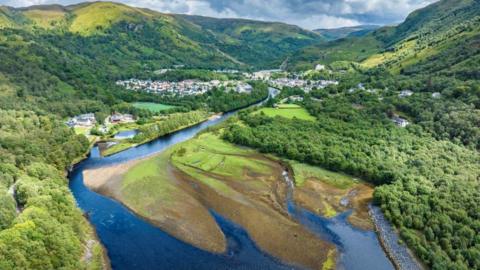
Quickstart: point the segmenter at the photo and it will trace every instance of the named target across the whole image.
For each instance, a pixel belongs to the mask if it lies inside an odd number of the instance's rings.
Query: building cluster
[[[274,69],[270,70],[263,70],[251,73],[243,73],[243,74],[247,79],[254,80],[271,80],[269,79],[273,76],[271,75],[282,72],[282,70],[278,69]]]
[[[307,80],[287,78],[281,78],[277,79],[274,79],[269,81],[270,84],[278,88],[289,87],[298,87],[304,89],[305,92],[309,92],[314,89],[322,89],[330,85],[338,85],[338,81],[328,80]]]
[[[96,125],[97,121],[94,113],[86,113],[88,114],[84,114],[76,116],[75,116],[67,120],[66,124],[70,127],[92,127]],[[126,123],[130,123],[135,122],[135,119],[133,115],[129,114],[128,114],[115,113],[111,115],[104,121],[113,124]]]
[[[72,127],[91,127],[95,125],[96,123],[95,115],[92,113],[86,113],[88,114],[84,114],[76,116],[71,118],[66,122],[67,126]]]
[[[135,122],[135,119],[133,115],[131,114],[127,114],[115,113],[110,116],[109,115],[108,121],[113,124],[120,123],[130,123]]]
[[[206,82],[195,80],[186,80],[178,82],[160,81],[129,79],[131,80],[117,81],[116,84],[122,86],[129,90],[138,91],[142,91],[155,94],[165,94],[185,96],[190,95],[201,95],[214,88],[223,88],[229,91],[235,91],[239,93],[250,93],[252,90],[252,86],[246,83],[239,81],[224,81],[214,80]]]

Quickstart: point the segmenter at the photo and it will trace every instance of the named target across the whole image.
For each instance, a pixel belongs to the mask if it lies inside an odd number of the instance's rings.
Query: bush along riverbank
[[[101,154],[104,156],[109,156],[126,150],[133,147],[149,142],[158,138],[188,127],[201,123],[209,119],[214,114],[204,111],[190,111],[192,112],[172,114],[157,122],[143,126],[138,126],[138,133],[132,138],[128,139],[105,142],[102,144],[114,144],[109,147],[101,147]]]

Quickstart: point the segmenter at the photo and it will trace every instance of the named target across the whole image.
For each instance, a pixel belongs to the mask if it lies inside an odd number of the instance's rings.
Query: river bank
[[[369,213],[372,218],[382,246],[389,257],[394,264],[397,270],[423,270],[424,268],[421,263],[417,260],[410,250],[405,245],[400,243],[400,239],[397,232],[391,224],[387,221],[380,208],[376,206],[369,204]]]
[[[177,238],[211,252],[224,253],[227,246],[225,237],[213,218],[209,213],[209,209],[245,228],[261,249],[288,263],[306,266],[313,269],[322,268],[324,263],[335,254],[333,246],[319,239],[289,218],[285,205],[285,186],[281,178],[282,167],[258,156],[247,156],[265,164],[261,168],[275,173],[261,174],[258,170],[241,172],[246,179],[240,182],[236,179],[228,179],[213,172],[201,181],[191,176],[202,172],[174,166],[170,163],[170,157],[177,150],[187,146],[181,144],[163,152],[157,156],[122,164],[84,171],[85,184],[100,193],[118,200],[144,218]],[[195,141],[207,141],[201,147],[214,143],[203,136]],[[234,158],[238,162],[240,157],[227,155],[227,159]],[[153,165],[162,165],[151,170]],[[222,152],[220,146],[214,148]]]
[[[137,143],[131,142],[131,139],[117,140],[106,140],[102,141],[101,154],[105,157],[111,156],[129,149],[135,147],[151,142],[159,138],[184,129],[203,123],[209,120],[213,117],[218,117],[218,114],[212,115],[211,114],[204,117],[198,121],[195,121],[186,125],[183,125],[176,128],[172,129],[167,132],[160,134],[157,136],[147,138],[142,141]],[[108,143],[116,143],[112,146],[109,146]],[[158,122],[161,123],[163,122]]]

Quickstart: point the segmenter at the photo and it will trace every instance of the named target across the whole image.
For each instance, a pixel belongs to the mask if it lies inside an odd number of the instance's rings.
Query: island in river
[[[316,269],[333,269],[336,265],[335,260],[339,259],[338,248],[330,241],[324,240],[292,217],[287,206],[287,196],[290,187],[284,179],[285,170],[296,182],[292,197],[294,202],[313,213],[328,217],[332,217],[349,209],[353,209],[353,213],[348,216],[349,223],[364,230],[371,230],[372,226],[368,213],[368,204],[371,199],[373,189],[365,183],[340,174],[330,172],[306,165],[282,160],[224,142],[219,138],[218,131],[202,134],[189,141],[178,144],[152,157],[111,166],[83,171],[85,184],[95,191],[118,200],[136,213],[175,237],[205,250],[216,253],[224,253],[227,247],[225,236],[212,215],[212,211],[242,226],[261,249],[289,264]]]

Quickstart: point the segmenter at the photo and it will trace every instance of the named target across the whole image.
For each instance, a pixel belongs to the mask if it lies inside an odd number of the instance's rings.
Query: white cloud
[[[191,14],[215,17],[235,17],[271,21],[281,21],[301,26],[308,29],[338,27],[372,23],[377,24],[387,24],[400,22],[412,11],[437,0],[116,0],[125,4],[157,10],[161,12]],[[70,4],[83,1],[81,0],[0,0],[0,4],[15,6],[24,6],[55,3],[64,4]]]

